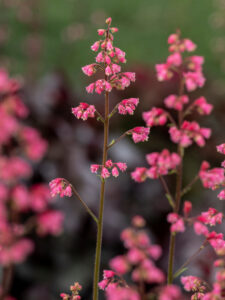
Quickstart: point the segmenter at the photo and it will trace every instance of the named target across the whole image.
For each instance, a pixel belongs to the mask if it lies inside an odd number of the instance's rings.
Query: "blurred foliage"
[[[180,28],[184,35],[191,38],[198,43],[198,52],[204,55],[206,59],[206,69],[218,75],[218,63],[212,55],[211,50],[211,41],[215,30],[210,25],[210,16],[213,11],[213,1],[209,0],[134,0],[95,1],[91,0],[56,0],[52,1],[38,0],[1,0],[0,24],[5,26],[5,39],[1,49],[1,56],[10,61],[10,68],[13,72],[25,74],[29,71],[29,64],[36,62],[38,74],[57,68],[64,70],[76,81],[83,78],[80,69],[82,65],[92,62],[94,56],[90,54],[90,44],[96,40],[96,29],[104,25],[105,16],[112,16],[114,26],[119,27],[120,32],[116,38],[118,46],[126,50],[128,57],[128,62],[141,62],[147,64],[153,64],[162,60],[167,54],[166,40],[169,34]]]

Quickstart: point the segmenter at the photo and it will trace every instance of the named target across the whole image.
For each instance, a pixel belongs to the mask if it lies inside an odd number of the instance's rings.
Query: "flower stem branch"
[[[118,107],[118,103],[113,109],[109,115],[109,119],[115,114]]]
[[[104,123],[104,119],[102,115],[96,110],[95,111],[97,115],[99,120],[103,123]]]
[[[127,130],[126,132],[121,135],[120,137],[115,140],[114,140],[107,146],[107,150],[108,150],[122,139],[125,137],[128,132]]]
[[[182,196],[186,194],[186,193],[190,191],[191,187],[198,181],[199,177],[198,173],[189,184],[182,190],[181,194]]]
[[[164,178],[162,177],[164,176],[159,176],[159,178],[166,193],[166,196],[169,202],[169,203],[172,207],[174,210],[175,204],[175,203],[172,195]]]
[[[86,210],[96,223],[97,225],[98,223],[98,219],[92,211],[85,202],[84,202],[79,194],[73,185],[66,180],[65,180],[67,184],[69,184],[73,192],[73,193],[81,203]]]
[[[14,267],[13,266],[11,263],[10,265],[6,266],[3,268],[3,272],[1,286],[0,300],[5,300],[5,299],[8,295],[12,280]]]
[[[189,265],[190,262],[199,255],[204,248],[208,245],[208,241],[206,239],[203,244],[201,246],[187,261],[177,270],[173,276],[174,279],[180,275],[182,271],[183,270],[185,269],[187,265]]]

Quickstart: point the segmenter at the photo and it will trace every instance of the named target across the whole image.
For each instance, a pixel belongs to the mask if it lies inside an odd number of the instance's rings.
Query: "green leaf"
[[[173,276],[174,280],[176,278],[188,269],[188,267],[185,267],[181,269],[176,272]]]
[[[113,139],[108,146],[109,147],[110,147],[115,143],[115,139]]]
[[[172,208],[176,207],[175,206],[174,202],[172,198],[169,194],[166,194],[166,199],[167,197],[168,201]]]

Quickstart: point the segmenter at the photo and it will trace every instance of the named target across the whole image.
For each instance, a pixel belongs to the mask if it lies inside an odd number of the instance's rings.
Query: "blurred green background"
[[[74,82],[79,82],[83,77],[80,70],[81,66],[92,61],[93,56],[90,52],[90,45],[96,40],[96,28],[103,26],[105,18],[110,15],[113,19],[113,24],[121,30],[115,39],[119,47],[126,50],[129,62],[141,62],[147,64],[154,64],[162,60],[167,54],[166,40],[169,34],[180,28],[184,35],[198,42],[198,52],[206,57],[206,70],[217,77],[221,71],[220,60],[214,55],[212,50],[216,47],[215,42],[215,34],[219,35],[222,27],[214,21],[216,11],[220,9],[219,5],[223,5],[223,1],[203,0],[115,0],[111,1],[97,0],[56,0],[52,1],[38,0],[1,0],[0,12],[1,34],[0,32],[1,59],[15,73],[27,74],[35,72],[35,77],[53,69],[58,68],[66,71]]]

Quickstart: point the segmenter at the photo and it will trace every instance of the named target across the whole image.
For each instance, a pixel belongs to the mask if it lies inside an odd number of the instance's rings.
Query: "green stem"
[[[1,286],[1,289],[0,300],[5,300],[5,297],[7,297],[11,286],[13,274],[13,265],[9,265],[5,267],[4,266],[3,271]]]
[[[176,275],[179,274],[180,274],[181,271],[188,265],[189,265],[190,262],[199,255],[202,250],[207,246],[208,242],[206,239],[203,244],[201,246],[187,261],[177,270],[173,276],[173,278],[175,278],[180,275]]]
[[[98,219],[95,215],[87,205],[82,199],[81,197],[72,184],[70,184],[70,185],[72,189],[73,193],[81,203],[84,207],[86,210],[97,224],[98,226]]]
[[[175,213],[179,213],[180,204],[182,196],[182,183],[183,163],[183,148],[178,143],[177,152],[181,159],[180,165],[178,167],[176,181],[176,189],[175,202],[175,206],[173,210]],[[172,284],[173,280],[173,270],[174,262],[175,250],[176,234],[171,232],[170,237],[169,255],[168,268],[167,282],[168,284]],[[179,128],[180,130],[182,124],[183,118],[183,112],[179,110],[178,115],[178,120]],[[181,77],[179,92],[179,96],[183,95],[184,87],[184,81]]]
[[[104,203],[105,187],[105,180],[103,179],[101,183],[100,201],[99,212],[98,220],[97,237],[96,248],[95,263],[94,272],[93,293],[93,300],[98,300],[98,286],[100,270],[101,252],[102,246],[102,242],[103,220]],[[109,120],[109,94],[107,91],[105,94],[105,111],[104,132],[104,139],[103,154],[102,165],[105,166],[105,163],[107,159],[108,143]]]

